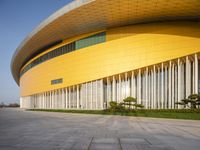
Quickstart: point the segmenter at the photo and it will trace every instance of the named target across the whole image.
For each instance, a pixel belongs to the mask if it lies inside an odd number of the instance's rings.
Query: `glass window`
[[[61,78],[57,79],[51,80],[51,85],[58,84],[63,82],[63,78]]]

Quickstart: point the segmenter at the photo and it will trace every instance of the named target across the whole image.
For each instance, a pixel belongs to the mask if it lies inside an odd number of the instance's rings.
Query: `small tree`
[[[137,104],[137,99],[129,96],[130,97],[128,97],[123,100],[124,104],[123,102],[124,106],[128,106],[128,107],[130,110],[132,105],[133,106],[137,109],[137,108],[141,108],[145,107],[141,104]]]
[[[134,104],[134,105],[136,109],[138,108],[142,108],[145,107],[141,104]]]
[[[118,104],[116,103],[118,102],[112,101],[110,103],[109,101],[110,109],[115,110]]]
[[[198,94],[190,94],[192,95],[188,96],[188,101],[189,99],[188,103],[189,101],[191,105],[192,106],[190,107],[195,109],[198,104],[199,106],[200,99],[200,95]]]
[[[184,106],[184,108],[188,108],[187,107],[192,109],[196,109],[196,106],[199,105],[200,105],[200,95],[198,94],[192,94],[187,97],[189,98],[183,99],[179,102],[178,102],[175,104],[182,105]]]
[[[120,104],[116,103],[118,102],[113,101],[109,102],[109,103],[110,108],[108,109],[114,112],[120,112],[124,111],[125,107],[124,109],[123,103],[118,103]]]
[[[141,104],[137,104],[137,99],[129,96],[130,97],[125,98],[123,101],[123,102],[118,103],[114,101],[109,102],[109,106],[110,106],[108,110],[116,112],[125,112],[129,110],[131,110],[131,106],[134,106],[137,110],[137,108],[141,108],[145,107]],[[126,107],[127,105],[129,109],[126,109]]]
[[[125,107],[127,104],[128,106],[129,110],[130,109],[134,102],[135,104],[137,102],[136,98],[130,97],[131,96],[128,97],[123,100],[124,102]]]

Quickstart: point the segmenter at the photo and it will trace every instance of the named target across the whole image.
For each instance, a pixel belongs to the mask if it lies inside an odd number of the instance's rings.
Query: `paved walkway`
[[[79,150],[122,150],[200,150],[200,121],[179,120],[167,119],[139,118],[132,117],[114,116],[95,115],[77,114],[58,113],[46,112],[36,112],[26,111],[19,109],[12,109],[4,108],[0,110],[0,149],[3,150],[15,150],[22,149],[27,150],[31,149],[36,150],[40,149],[43,150],[49,150],[53,149],[57,150],[61,149]]]

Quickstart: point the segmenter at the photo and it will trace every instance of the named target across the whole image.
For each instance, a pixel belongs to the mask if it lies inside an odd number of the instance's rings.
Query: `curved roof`
[[[35,53],[40,49],[45,46],[56,41],[72,37],[77,35],[95,31],[109,28],[116,27],[133,24],[143,23],[156,21],[173,20],[198,19],[200,18],[200,0],[75,0],[57,11],[45,20],[37,27],[24,39],[16,50],[12,58],[11,67],[12,74],[17,84],[19,84],[20,72],[22,65],[26,62],[29,57]]]

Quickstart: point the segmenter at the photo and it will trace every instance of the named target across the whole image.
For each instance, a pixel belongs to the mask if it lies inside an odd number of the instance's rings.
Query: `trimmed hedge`
[[[53,112],[72,113],[91,114],[111,115],[113,115],[129,116],[142,117],[149,117],[160,118],[164,118],[183,119],[187,119],[196,120],[200,120],[200,109],[144,109],[130,110],[126,109],[125,111],[121,112],[114,112],[108,109],[104,110],[80,110],[70,109],[72,110],[64,109],[28,109],[26,110],[35,111],[42,111]]]

